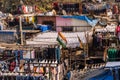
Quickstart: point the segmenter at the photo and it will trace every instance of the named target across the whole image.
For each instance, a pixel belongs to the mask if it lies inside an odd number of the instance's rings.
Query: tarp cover
[[[45,32],[46,31],[51,30],[51,26],[47,25],[37,25],[38,29],[42,30],[41,31],[41,32]]]
[[[62,16],[62,18],[72,18],[80,20],[84,20],[85,21],[89,24],[94,27],[98,22],[98,19],[94,19],[94,20],[89,18],[86,16]]]

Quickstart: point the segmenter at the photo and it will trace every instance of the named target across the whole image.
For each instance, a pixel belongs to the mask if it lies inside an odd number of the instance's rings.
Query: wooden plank
[[[15,50],[17,49],[24,50],[32,50],[33,48],[34,47],[30,47],[26,45],[19,45],[13,44],[1,43],[0,45],[0,49]]]
[[[37,33],[41,31],[39,30],[23,30],[23,32],[30,33]]]
[[[22,32],[31,33],[37,33],[41,31],[39,30],[22,30]],[[10,31],[11,32],[16,32],[16,30],[2,30],[2,32],[5,31],[6,32]]]
[[[104,57],[97,57],[91,56],[90,59],[102,59]]]

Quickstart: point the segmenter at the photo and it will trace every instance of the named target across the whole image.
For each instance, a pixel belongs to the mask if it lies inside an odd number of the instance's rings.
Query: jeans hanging
[[[55,52],[56,54],[56,58],[59,64],[60,60],[60,48],[56,48]]]
[[[115,69],[115,74],[116,80],[119,80],[119,74],[118,70],[119,70],[117,66]]]
[[[19,50],[15,50],[14,52],[17,60],[18,58],[23,59],[23,51],[21,50],[17,51]]]

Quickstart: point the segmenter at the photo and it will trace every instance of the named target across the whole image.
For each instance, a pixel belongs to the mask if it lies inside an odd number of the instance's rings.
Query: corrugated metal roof
[[[52,45],[53,44],[54,45],[59,43],[56,41],[57,35],[59,33],[55,32],[47,32],[45,33],[39,33],[37,36],[30,40],[27,40],[26,43],[27,45],[31,45],[38,44],[36,45],[40,44],[38,45],[44,45],[42,44],[47,45]],[[79,43],[77,35],[79,36],[82,42],[82,43],[86,43],[85,32],[63,32],[63,35],[66,37],[67,41],[67,46],[69,47],[73,46],[71,47],[75,47],[79,46]]]

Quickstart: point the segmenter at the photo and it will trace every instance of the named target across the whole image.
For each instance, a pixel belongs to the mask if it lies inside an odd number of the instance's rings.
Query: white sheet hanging
[[[107,62],[105,67],[107,68],[114,67],[120,67],[120,61],[115,61],[117,62]]]

